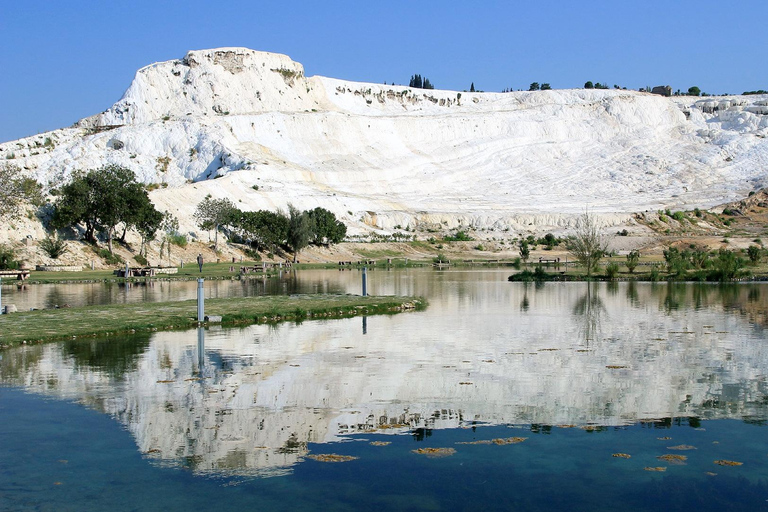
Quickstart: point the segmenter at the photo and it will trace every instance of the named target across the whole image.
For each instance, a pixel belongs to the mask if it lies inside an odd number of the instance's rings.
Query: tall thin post
[[[2,305],[2,279],[0,276],[0,314],[4,313],[3,312]]]
[[[362,273],[362,296],[367,296],[367,268],[363,266]]]
[[[201,378],[203,373],[204,367],[204,345],[205,335],[203,327],[198,327],[197,338],[198,346],[197,344],[198,362],[198,368]]]
[[[198,316],[197,321],[202,323],[204,319],[204,291],[203,287],[204,279],[202,278],[198,278],[197,303],[198,310],[197,315]]]

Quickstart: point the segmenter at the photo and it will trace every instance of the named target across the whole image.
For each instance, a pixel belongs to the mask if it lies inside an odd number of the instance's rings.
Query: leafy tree
[[[634,250],[629,252],[626,257],[627,261],[626,266],[629,272],[629,273],[633,273],[639,262],[640,254],[638,250]]]
[[[147,215],[147,211],[154,209],[143,186],[136,181],[135,174],[129,169],[115,165],[109,165],[98,169],[75,173],[71,182],[62,187],[59,199],[55,205],[53,221],[54,227],[68,227],[82,223],[86,225],[85,239],[92,243],[96,242],[94,234],[96,230],[105,233],[108,239],[109,252],[113,253],[113,240],[117,226],[122,223],[128,226],[136,225],[138,210],[146,210],[140,215]]]
[[[163,233],[163,238],[160,251],[160,257],[162,258],[164,252],[167,252],[167,256],[170,264],[171,252],[171,245],[173,237],[178,236],[179,222],[177,218],[169,212],[163,212],[159,230],[160,229]]]
[[[140,201],[139,208],[135,210],[131,216],[131,222],[141,237],[141,244],[139,254],[146,257],[146,244],[154,239],[157,232],[160,228],[164,219],[164,214],[155,209],[145,194],[146,202]]]
[[[214,199],[209,195],[203,201],[199,203],[193,215],[198,225],[201,229],[209,230],[213,229],[215,234],[214,246],[214,250],[218,250],[218,232],[220,227],[227,225],[228,221],[232,219],[232,214],[236,207],[229,198]]]
[[[529,91],[536,91],[540,90],[540,84],[537,82],[532,82],[529,87]]]
[[[743,268],[745,261],[733,252],[725,249],[719,249],[717,256],[713,261],[713,270],[710,274],[710,278],[716,279],[721,281],[732,280],[739,272]]]
[[[287,243],[294,253],[294,262],[297,262],[297,256],[299,251],[308,245],[314,229],[311,217],[306,211],[302,212],[297,209],[293,205],[289,204],[289,221],[287,237]]]
[[[434,87],[431,83],[428,78],[424,78],[423,85],[423,89],[434,89]]]
[[[239,231],[242,237],[259,247],[266,248],[273,252],[277,246],[284,243],[287,239],[289,223],[288,219],[285,215],[265,210],[241,212],[237,210],[238,219],[234,225]]]
[[[701,94],[701,90],[700,88],[696,86],[693,86],[688,89],[688,95],[691,96],[698,96]]]
[[[25,201],[42,204],[42,195],[40,186],[36,181],[29,178],[22,178],[20,169],[17,165],[9,164],[0,165],[0,217],[8,219],[18,218],[21,214],[22,210],[22,206]]]
[[[591,277],[592,272],[599,263],[607,251],[607,243],[600,231],[597,225],[596,220],[589,212],[586,212],[578,218],[575,235],[568,241],[568,250],[587,271],[587,277]]]
[[[761,260],[763,250],[759,246],[755,245],[750,245],[747,250],[747,254],[752,264],[756,264]]]
[[[541,90],[551,90],[551,85],[548,83],[543,83],[541,86]]]
[[[677,248],[671,247],[663,251],[664,258],[667,265],[667,273],[682,276],[690,267],[690,256],[687,251],[681,251]]]
[[[10,246],[0,244],[0,270],[13,269],[17,269],[19,265],[18,261],[15,260],[15,253],[14,249]]]
[[[524,239],[519,241],[519,252],[520,256],[524,263],[526,263],[530,256],[530,250],[529,245],[527,240]]]
[[[587,81],[584,86],[585,89],[594,89],[594,85],[592,81]]]
[[[314,228],[311,242],[317,244],[336,244],[342,242],[346,234],[346,225],[336,219],[335,215],[327,209],[318,207],[308,212]]]

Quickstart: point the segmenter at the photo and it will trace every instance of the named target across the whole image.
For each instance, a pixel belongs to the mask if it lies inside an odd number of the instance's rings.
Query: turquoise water
[[[768,506],[768,344],[766,338],[768,287],[757,283],[724,287],[705,285],[547,283],[541,286],[504,282],[505,272],[415,272],[411,270],[373,274],[372,293],[424,294],[431,303],[427,311],[393,316],[180,332],[22,347],[0,353],[0,510],[187,510],[191,508],[295,510],[654,510],[661,508],[709,510],[755,510]],[[327,286],[350,290],[359,284],[355,274],[318,272],[295,276],[297,287]],[[342,462],[326,462],[312,458],[326,453],[357,458]],[[443,449],[437,457],[412,451],[425,448]],[[742,465],[722,466],[714,461],[736,461]],[[685,460],[657,459],[665,455],[684,456]]]

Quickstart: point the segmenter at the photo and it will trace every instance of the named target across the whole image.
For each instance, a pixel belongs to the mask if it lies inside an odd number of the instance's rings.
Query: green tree
[[[569,240],[567,246],[569,251],[576,259],[586,269],[587,277],[591,277],[592,272],[597,266],[607,251],[607,242],[600,231],[594,216],[585,211],[577,221],[576,232]]]
[[[159,230],[160,229],[163,233],[163,239],[161,244],[160,255],[161,259],[163,257],[163,253],[166,252],[170,264],[171,252],[171,246],[173,238],[174,237],[178,236],[179,222],[175,216],[169,212],[163,212]]]
[[[346,235],[346,225],[337,219],[333,213],[326,209],[319,207],[307,212],[310,218],[314,229],[311,238],[311,242],[315,244],[337,244],[341,242]]]
[[[629,272],[629,273],[633,273],[639,262],[640,254],[638,250],[634,250],[629,252],[626,257],[627,261],[626,266]]]
[[[42,204],[42,195],[40,185],[34,180],[22,177],[20,168],[16,165],[6,163],[0,166],[0,217],[7,219],[12,219],[17,218],[21,215],[24,202],[30,202]]]
[[[314,229],[312,224],[312,220],[307,211],[302,212],[289,203],[288,208],[289,208],[287,242],[288,245],[294,254],[294,262],[296,262],[299,251],[308,245]]]
[[[584,86],[585,89],[594,89],[594,85],[592,81],[587,81]]]
[[[92,243],[96,242],[94,234],[96,230],[106,234],[110,253],[113,253],[113,240],[117,226],[123,223],[127,226],[132,226],[138,217],[137,210],[148,210],[153,209],[143,186],[136,181],[135,174],[129,169],[115,165],[110,165],[97,169],[91,170],[86,173],[80,172],[75,173],[72,180],[61,188],[59,200],[55,203],[53,221],[54,227],[70,227],[81,223],[85,225],[85,239]],[[141,215],[148,215],[145,211]]]
[[[691,96],[698,96],[701,94],[701,90],[700,88],[696,86],[693,86],[688,89],[688,95]]]
[[[752,264],[756,264],[760,261],[763,252],[762,248],[756,245],[750,245],[747,250],[747,254]]]
[[[474,82],[472,82],[471,85],[469,92],[475,92],[475,89]]]
[[[541,86],[541,90],[551,90],[551,85],[548,83],[543,83]]]
[[[540,90],[540,84],[537,82],[532,82],[529,87],[529,91],[536,91]]]
[[[229,198],[214,199],[209,195],[201,202],[197,206],[193,215],[198,225],[201,229],[209,230],[213,229],[215,234],[214,243],[214,250],[218,250],[218,234],[220,227],[227,225],[232,218],[232,214],[236,207]]]
[[[236,227],[240,230],[241,237],[249,241],[251,245],[254,245],[260,248],[265,248],[273,252],[280,245],[286,242],[289,225],[289,220],[285,215],[265,210],[240,212]]]
[[[520,257],[523,261],[523,263],[526,263],[530,256],[530,250],[529,245],[527,240],[524,239],[519,241],[519,251]]]

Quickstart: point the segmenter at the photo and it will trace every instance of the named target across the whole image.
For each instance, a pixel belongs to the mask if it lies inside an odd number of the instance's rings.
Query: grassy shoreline
[[[197,303],[195,299],[183,301],[108,305],[20,312],[0,316],[1,349],[24,343],[37,343],[84,337],[103,337],[143,331],[148,332],[163,330],[188,329],[199,325],[196,319]],[[205,299],[205,313],[222,317],[221,325],[243,325],[315,319],[346,318],[361,315],[391,314],[411,310],[421,310],[427,306],[424,298],[387,296],[321,295],[296,295],[292,296],[269,296],[238,298]]]

